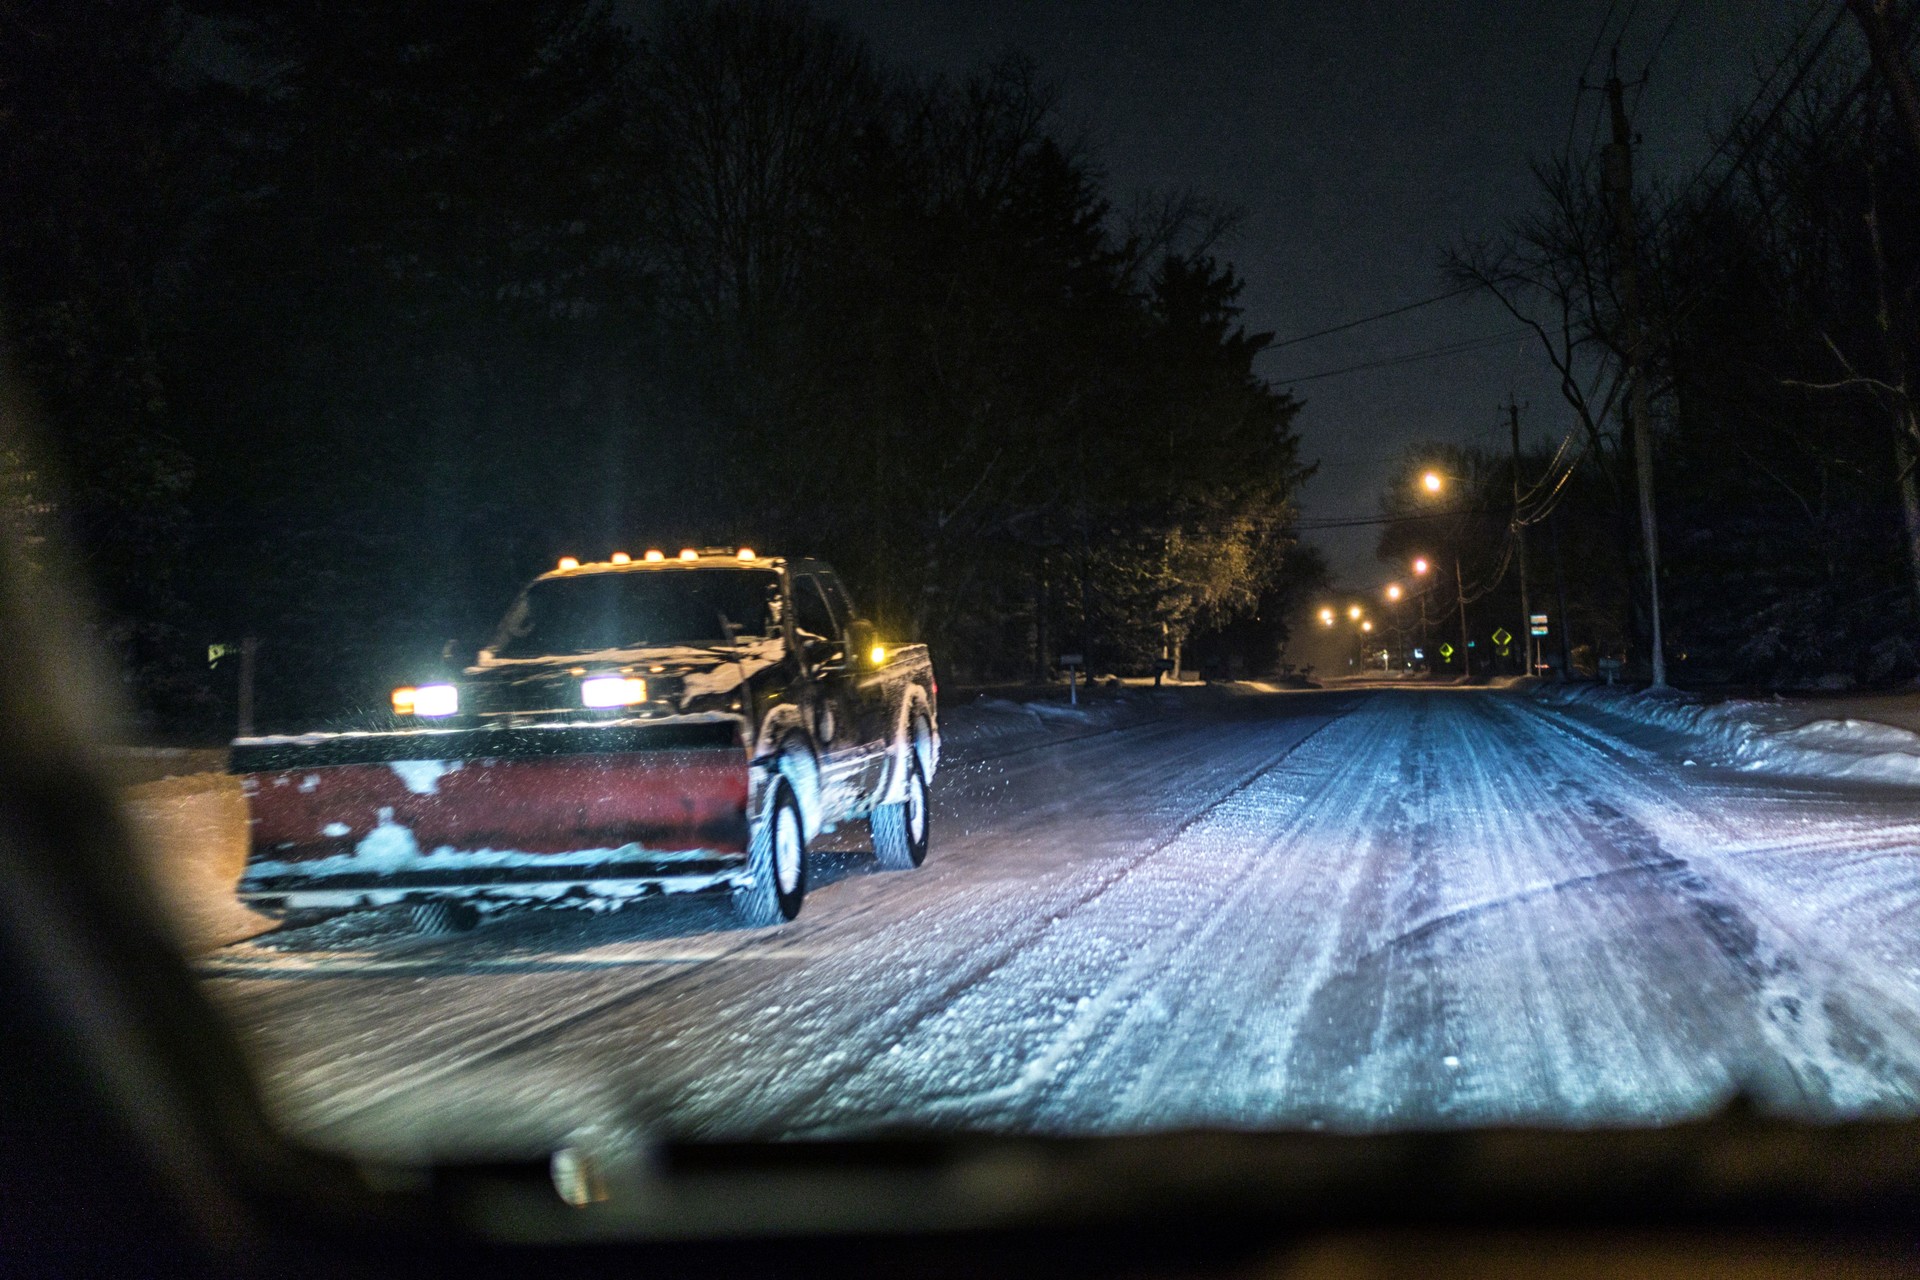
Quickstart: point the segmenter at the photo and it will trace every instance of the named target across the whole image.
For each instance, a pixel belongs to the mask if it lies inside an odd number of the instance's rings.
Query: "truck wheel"
[[[767,927],[790,921],[798,915],[806,892],[806,842],[798,804],[788,783],[779,780],[769,816],[751,835],[746,877],[732,888],[732,907],[742,923],[750,927]]]
[[[927,789],[918,753],[909,746],[907,753],[908,770],[903,801],[876,807],[869,820],[877,861],[887,870],[904,871],[919,867],[925,860],[929,845],[929,811]]]
[[[415,931],[425,935],[435,936],[472,931],[479,922],[479,910],[469,903],[455,902],[435,899],[412,904],[409,914],[410,921]]]

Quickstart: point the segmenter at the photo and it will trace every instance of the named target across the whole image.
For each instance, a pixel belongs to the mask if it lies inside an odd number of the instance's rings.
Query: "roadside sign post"
[[[255,731],[255,684],[258,644],[258,638],[252,635],[243,636],[240,649],[240,664],[238,676],[238,704],[237,709],[238,737],[252,737]]]
[[[237,655],[239,660],[237,686],[237,737],[252,737],[254,732],[254,692],[258,645],[258,638],[247,634],[237,646],[224,643],[209,644],[207,651],[209,667],[217,670],[220,660]]]
[[[1069,673],[1070,689],[1070,705],[1077,707],[1077,672],[1084,664],[1084,655],[1079,653],[1060,654],[1059,665],[1067,669]]]

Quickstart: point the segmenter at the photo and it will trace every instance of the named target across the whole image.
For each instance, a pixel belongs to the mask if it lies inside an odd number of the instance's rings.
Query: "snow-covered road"
[[[1194,1126],[1389,1128],[1517,1122],[1658,1124],[1716,1108],[1735,1093],[1813,1116],[1920,1109],[1920,791],[1790,787],[1752,775],[1680,766],[1560,712],[1492,691],[1403,690],[1191,696],[1156,718],[1091,723],[1041,738],[956,733],[936,787],[934,855],[915,873],[881,874],[857,832],[827,842],[803,916],[780,931],[739,931],[714,899],[659,900],[616,915],[535,914],[448,940],[320,929],[231,945],[203,961],[211,990],[242,1026],[276,1106],[292,1126],[328,1144],[401,1158],[531,1153],[595,1127],[701,1137],[837,1136],[929,1128],[1093,1133]]]

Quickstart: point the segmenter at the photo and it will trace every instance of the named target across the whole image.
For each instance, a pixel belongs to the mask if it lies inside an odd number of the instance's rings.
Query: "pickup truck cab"
[[[249,803],[250,858],[239,889],[243,902],[291,918],[405,903],[422,929],[469,928],[482,914],[519,905],[610,905],[648,893],[727,887],[744,922],[762,926],[794,918],[807,890],[807,843],[846,821],[868,820],[881,865],[906,870],[923,862],[929,845],[927,788],[939,764],[937,689],[925,646],[886,644],[858,613],[831,567],[817,560],[760,557],[748,549],[703,549],[581,563],[570,557],[523,589],[488,646],[453,679],[395,689],[393,729],[238,739],[230,757]]]

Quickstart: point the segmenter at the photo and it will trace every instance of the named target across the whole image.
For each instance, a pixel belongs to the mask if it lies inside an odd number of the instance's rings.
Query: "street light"
[[[1373,629],[1373,624],[1371,620],[1361,622],[1361,630],[1369,634]]]
[[[1361,619],[1363,611],[1359,605],[1356,604],[1349,607],[1348,612],[1348,616],[1350,620],[1357,621]]]
[[[1400,585],[1396,583],[1388,586],[1385,591],[1386,598],[1392,602],[1398,602],[1402,597],[1403,591]]]
[[[1335,615],[1334,610],[1330,607],[1323,607],[1318,611],[1318,616],[1323,625],[1331,627],[1335,621]]]
[[[1459,556],[1456,551],[1455,558],[1456,594],[1459,604],[1461,627],[1461,649],[1463,668],[1470,675],[1471,667],[1470,642],[1466,614],[1466,603]],[[1427,574],[1431,568],[1430,560],[1423,556],[1412,561],[1415,574]]]
[[[1444,483],[1441,474],[1435,471],[1429,470],[1424,473],[1421,479],[1421,484],[1428,493],[1436,494],[1440,492]]]

